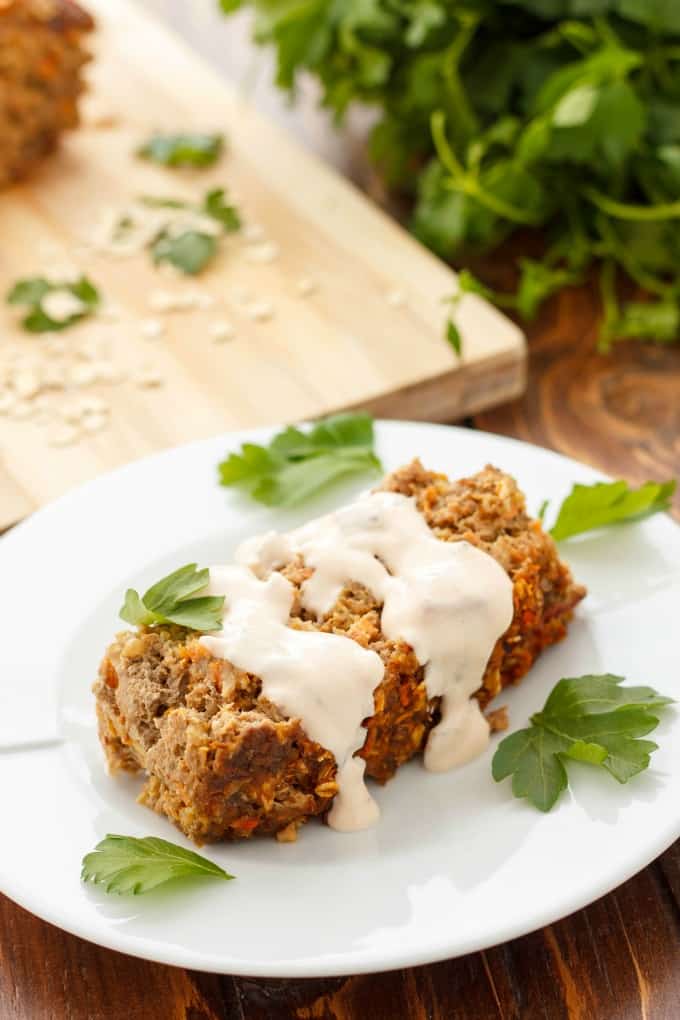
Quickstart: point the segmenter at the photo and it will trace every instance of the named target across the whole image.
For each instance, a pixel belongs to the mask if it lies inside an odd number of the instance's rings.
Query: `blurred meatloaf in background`
[[[308,738],[298,719],[288,718],[261,694],[261,680],[212,655],[195,634],[180,627],[157,626],[119,634],[105,655],[95,687],[100,736],[111,770],[145,771],[148,778],[140,800],[167,816],[197,842],[275,833],[279,839],[294,839],[297,828],[311,816],[327,813],[337,789],[335,760],[330,752]],[[380,489],[412,497],[433,533],[443,541],[467,540],[495,558],[512,580],[514,615],[510,627],[495,645],[476,696],[482,709],[506,686],[522,678],[543,648],[563,638],[574,607],[586,594],[560,560],[553,539],[526,512],[524,497],[511,477],[492,467],[454,483],[414,462],[385,478]],[[401,764],[423,749],[429,732],[439,717],[439,698],[428,698],[423,669],[407,642],[388,640],[381,631],[381,605],[365,587],[349,582],[330,611],[319,620],[300,606],[300,587],[313,572],[298,556],[280,570],[297,591],[288,625],[343,635],[379,654],[386,670],[374,694],[374,713],[366,722],[366,738],[359,754],[366,760],[366,774],[385,783]],[[490,712],[491,729],[505,726],[503,712]]]
[[[72,0],[0,0],[0,188],[23,177],[48,153],[54,149],[62,132],[78,124],[78,98],[83,89],[81,69],[89,57],[83,46],[83,37],[95,25],[90,15]]]

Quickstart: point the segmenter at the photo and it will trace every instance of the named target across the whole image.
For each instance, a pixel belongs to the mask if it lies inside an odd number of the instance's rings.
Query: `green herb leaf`
[[[446,325],[446,340],[460,358],[462,352],[462,338],[459,330],[456,324],[452,318],[448,318]]]
[[[387,184],[398,189],[399,201],[412,201],[410,224],[416,236],[443,257],[463,264],[481,251],[493,251],[514,232],[528,226],[540,228],[550,245],[544,257],[519,264],[518,282],[511,294],[488,290],[488,298],[530,320],[546,298],[577,281],[594,261],[614,268],[612,300],[603,311],[602,349],[620,338],[637,337],[667,344],[680,341],[680,119],[676,111],[680,92],[680,4],[675,0],[470,0],[354,0],[335,4],[314,0],[298,4],[285,0],[220,0],[225,13],[246,6],[255,9],[255,40],[276,50],[276,83],[294,95],[299,78],[309,74],[317,80],[324,107],[339,121],[354,104],[369,105],[377,114],[369,148]],[[655,301],[640,301],[632,288],[618,288],[624,273]]]
[[[168,262],[186,274],[192,275],[199,274],[216,254],[218,245],[214,236],[206,234],[193,230],[187,230],[174,237],[164,231],[152,244],[151,251],[155,263]]]
[[[157,837],[138,838],[127,836],[109,834],[82,860],[81,881],[101,885],[107,893],[139,895],[145,893],[169,881],[193,877],[216,878],[227,880],[235,878],[218,865],[199,854]]]
[[[189,132],[173,134],[153,134],[136,152],[141,157],[169,167],[206,167],[215,163],[222,152],[224,140],[222,134]]]
[[[500,742],[492,760],[492,775],[497,782],[511,776],[514,796],[527,799],[541,811],[549,811],[568,785],[566,763],[571,759],[601,766],[619,782],[624,783],[649,766],[651,753],[658,747],[655,743],[641,739],[659,724],[658,711],[674,701],[646,686],[623,687],[623,677],[606,674],[561,679],[552,691],[542,711],[532,716],[530,726],[511,735]]]
[[[28,309],[21,323],[25,330],[36,333],[60,331],[92,314],[98,306],[100,299],[98,290],[87,277],[83,276],[74,281],[51,281],[44,277],[27,278],[19,281],[11,288],[6,297],[7,302],[12,305],[23,306]],[[62,317],[56,318],[48,313],[43,304],[48,296],[56,293],[62,293],[76,298],[80,304],[75,311]]]
[[[648,482],[636,489],[631,489],[625,481],[600,482],[589,485],[575,484],[559,509],[557,519],[550,532],[554,539],[559,541],[581,533],[615,524],[639,520],[670,508],[677,482],[671,479],[665,483]]]
[[[374,440],[372,419],[366,414],[338,414],[319,421],[307,431],[294,427],[288,427],[274,436],[267,447],[249,443],[243,444],[239,453],[231,453],[219,466],[220,483],[226,486],[239,485],[255,499],[267,505],[291,506],[302,502],[317,494],[319,490],[343,477],[366,472],[379,472],[382,466],[373,449]]]
[[[221,628],[224,596],[212,596],[192,597],[205,588],[209,582],[209,569],[197,570],[197,564],[188,564],[165,577],[150,588],[141,596],[133,589],[127,589],[124,603],[119,612],[120,618],[135,626],[150,626],[161,623],[177,624],[194,630],[210,632]]]
[[[225,232],[234,232],[241,228],[241,220],[238,211],[234,205],[225,200],[225,189],[220,188],[209,191],[205,197],[202,208],[204,212],[221,223]]]

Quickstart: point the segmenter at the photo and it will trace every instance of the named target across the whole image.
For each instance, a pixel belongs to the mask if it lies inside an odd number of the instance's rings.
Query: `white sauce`
[[[380,656],[343,637],[314,631],[296,630],[288,625],[294,594],[293,585],[276,571],[264,582],[244,566],[211,567],[209,593],[226,595],[223,630],[215,637],[204,636],[201,641],[214,655],[228,660],[240,670],[251,672],[261,678],[263,694],[290,717],[299,718],[308,736],[332,752],[338,765],[337,781],[339,788],[329,815],[329,825],[347,831],[369,827],[377,818],[380,811],[363,783],[364,761],[351,756],[362,746],[366,733],[361,721],[373,713],[373,691],[382,679],[384,668]]]
[[[472,695],[479,688],[486,664],[497,639],[509,627],[513,614],[512,584],[504,570],[492,557],[466,542],[447,543],[436,538],[411,499],[395,493],[379,492],[361,497],[357,502],[286,535],[271,533],[244,543],[236,553],[241,566],[211,569],[210,593],[227,596],[223,632],[201,639],[213,653],[262,678],[264,694],[288,714],[299,718],[309,736],[333,752],[338,763],[338,793],[328,820],[333,827],[349,830],[365,828],[379,813],[363,782],[364,762],[353,756],[366,739],[361,720],[373,713],[373,691],[383,677],[381,658],[346,637],[295,630],[287,625],[293,598],[293,587],[276,571],[265,581],[259,579],[300,553],[315,572],[302,586],[302,604],[320,617],[330,610],[348,580],[363,583],[383,605],[382,630],[387,638],[409,642],[423,667],[429,697],[441,696],[441,722],[431,731],[425,753],[426,768],[443,772],[481,753],[488,741],[489,727]]]

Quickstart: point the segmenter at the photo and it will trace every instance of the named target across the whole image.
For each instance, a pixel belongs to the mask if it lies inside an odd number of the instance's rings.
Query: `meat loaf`
[[[95,689],[100,736],[111,770],[145,771],[147,778],[140,800],[169,818],[198,843],[269,833],[289,840],[306,819],[327,812],[337,791],[334,755],[308,738],[298,719],[288,717],[262,695],[260,679],[212,656],[198,640],[199,635],[178,627],[157,626],[119,634],[104,657]],[[412,497],[434,534],[443,541],[467,540],[493,556],[504,567],[513,583],[514,618],[494,648],[476,697],[483,709],[506,686],[522,678],[543,648],[563,638],[574,608],[585,594],[558,556],[554,542],[526,512],[524,497],[511,477],[492,467],[456,482],[429,471],[416,461],[386,477],[380,488]],[[298,556],[281,570],[297,591],[289,626],[344,635],[381,655],[386,670],[374,694],[374,714],[365,721],[366,739],[359,753],[366,761],[366,774],[384,784],[402,764],[423,749],[428,733],[438,719],[438,698],[428,698],[422,667],[408,643],[388,640],[381,632],[381,606],[364,586],[349,582],[328,614],[318,620],[300,606],[299,589],[312,572]],[[503,728],[503,713],[490,713],[491,728]]]
[[[91,16],[71,0],[0,0],[0,187],[24,176],[46,154],[54,148],[62,131],[78,124],[77,100],[82,88],[81,69],[88,57],[82,46],[83,35],[93,27]]]

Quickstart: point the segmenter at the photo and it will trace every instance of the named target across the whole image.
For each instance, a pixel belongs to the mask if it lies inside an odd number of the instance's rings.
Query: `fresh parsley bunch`
[[[465,290],[479,290],[528,319],[534,316],[544,299],[597,267],[603,303],[600,343],[605,348],[617,337],[643,337],[664,343],[677,341],[680,331],[680,6],[675,0],[349,0],[334,4],[323,0],[220,0],[226,12],[248,3],[256,9],[256,39],[276,47],[278,86],[293,91],[299,72],[310,71],[321,83],[323,103],[339,121],[355,100],[376,107],[380,114],[371,138],[372,154],[390,184],[411,192],[415,201],[411,228],[422,241],[445,258],[456,259],[471,251],[492,249],[518,228],[541,228],[547,241],[543,259],[519,259],[517,290],[501,295],[488,291],[468,273],[460,281]],[[619,289],[625,275],[646,292],[645,299],[623,300]]]

